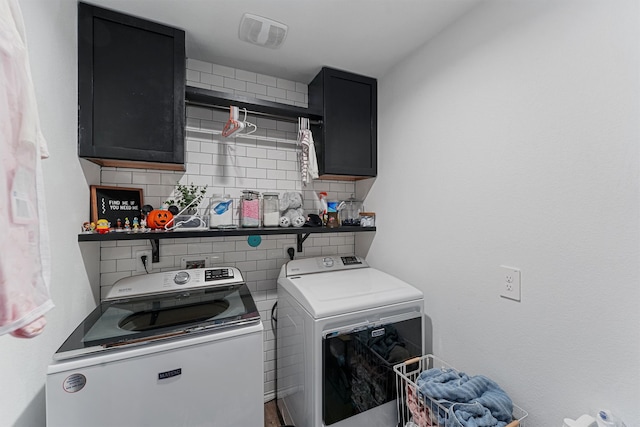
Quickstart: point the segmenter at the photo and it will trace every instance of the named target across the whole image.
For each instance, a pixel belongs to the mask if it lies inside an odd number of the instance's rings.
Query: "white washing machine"
[[[156,273],[130,277],[118,281],[104,300],[77,328],[55,354],[47,372],[46,391],[47,427],[66,427],[217,426],[262,426],[264,422],[263,367],[263,326],[253,298],[238,268],[223,267]]]
[[[389,427],[397,425],[396,389],[393,365],[423,354],[425,343],[424,301],[422,292],[409,284],[379,270],[369,267],[363,258],[353,256],[345,257],[332,256],[291,261],[283,265],[278,282],[277,338],[277,397],[278,407],[286,423],[301,427]]]

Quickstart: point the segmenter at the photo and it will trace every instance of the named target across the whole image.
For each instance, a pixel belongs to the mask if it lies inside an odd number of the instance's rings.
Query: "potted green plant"
[[[183,185],[178,182],[172,194],[174,196],[164,202],[169,206],[176,206],[179,212],[189,206],[189,207],[183,214],[193,215],[197,212],[197,208],[203,199],[206,193],[207,185],[202,186],[198,186],[192,183],[187,185]]]

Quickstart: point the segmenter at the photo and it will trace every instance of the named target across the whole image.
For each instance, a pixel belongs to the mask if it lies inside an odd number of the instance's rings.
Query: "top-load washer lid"
[[[135,276],[120,281],[115,284],[110,295],[119,292],[135,296],[120,298],[111,297],[104,300],[76,329],[63,344],[53,357],[56,361],[98,352],[123,348],[165,339],[182,337],[188,334],[208,332],[221,328],[237,327],[260,322],[260,315],[250,292],[239,271],[233,268],[200,269]],[[156,293],[150,292],[151,287]]]
[[[310,274],[304,274],[278,278],[278,284],[289,293],[316,319],[373,308],[422,299],[423,295],[421,291],[401,280],[379,270],[369,267],[365,268],[349,269]]]

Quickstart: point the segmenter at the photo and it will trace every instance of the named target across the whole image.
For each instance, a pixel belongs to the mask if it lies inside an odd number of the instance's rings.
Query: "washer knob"
[[[323,265],[326,267],[332,267],[334,263],[333,259],[329,257],[325,257],[324,259],[323,257]]]
[[[189,281],[190,277],[189,273],[185,271],[181,271],[176,274],[174,278],[174,282],[178,285],[183,285],[187,283]]]

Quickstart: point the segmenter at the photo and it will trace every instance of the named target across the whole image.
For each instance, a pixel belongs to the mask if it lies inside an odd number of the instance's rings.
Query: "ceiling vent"
[[[283,24],[261,16],[245,13],[241,20],[239,30],[239,38],[244,41],[261,46],[275,49],[279,48],[284,41],[287,33],[288,27]]]

